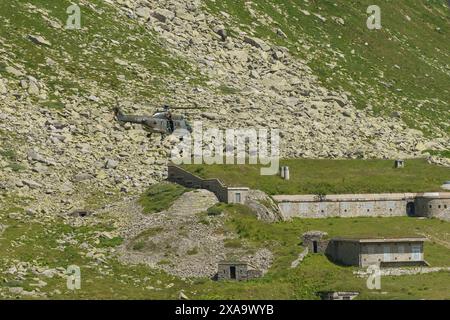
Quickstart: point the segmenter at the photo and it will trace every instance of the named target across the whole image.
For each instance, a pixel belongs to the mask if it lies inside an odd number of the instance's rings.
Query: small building
[[[249,264],[250,263],[235,261],[222,261],[218,263],[218,271],[217,280],[232,280],[243,281],[261,277],[263,275],[262,271]]]
[[[325,253],[328,246],[329,240],[327,239],[328,235],[326,232],[318,231],[309,231],[305,233],[304,233],[301,238],[302,240],[303,246],[307,248],[310,253]]]
[[[322,292],[318,292],[318,293],[322,300],[352,300],[356,298],[359,294],[359,292],[342,292],[344,291],[337,292],[329,291],[326,291]]]
[[[246,201],[249,192],[249,188],[245,187],[227,187],[227,203],[231,203],[244,204]]]
[[[396,159],[398,160],[395,160],[394,165],[395,168],[404,168],[405,166],[405,161],[400,159]]]
[[[407,238],[361,238],[357,239],[347,238],[337,238],[331,239],[326,252],[327,256],[332,260],[343,265],[350,265],[362,267],[366,267],[370,265],[378,265],[381,267],[418,266],[429,265],[424,259],[424,244],[425,238],[415,237],[409,237]]]

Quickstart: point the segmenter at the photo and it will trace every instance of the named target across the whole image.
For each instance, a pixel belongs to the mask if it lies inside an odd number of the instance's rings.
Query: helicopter
[[[127,115],[123,113],[119,106],[114,107],[115,118],[120,122],[125,122],[138,124],[142,124],[145,128],[145,129],[151,133],[159,133],[163,135],[170,135],[177,131],[186,131],[192,134],[192,128],[188,121],[181,115],[173,115],[171,111],[171,107],[165,104],[162,111],[155,112],[152,116],[138,115]]]

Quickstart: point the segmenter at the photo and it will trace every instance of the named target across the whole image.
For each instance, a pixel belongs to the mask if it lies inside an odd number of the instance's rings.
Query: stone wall
[[[214,193],[221,202],[230,203],[238,203],[237,199],[240,198],[240,203],[245,203],[249,190],[249,188],[243,187],[228,187],[222,183],[219,179],[203,179],[177,166],[173,165],[168,165],[168,176],[167,180],[181,185],[190,188],[205,189],[210,191]]]
[[[261,277],[263,275],[262,271],[255,268],[251,266],[246,263],[237,262],[233,263],[234,262],[219,262],[218,267],[217,280],[231,280],[244,281]],[[235,278],[231,278],[231,267],[235,268]]]
[[[360,266],[360,245],[358,242],[344,241],[335,241],[331,240],[326,250],[326,254],[330,259],[339,264],[347,265],[351,265]]]
[[[333,261],[345,265],[351,265],[365,267],[372,265],[379,265],[383,267],[389,266],[426,265],[424,260],[423,239],[413,239],[406,241],[402,239],[387,241],[379,241],[353,240],[331,239],[326,250],[326,255]],[[418,248],[417,256],[414,254],[413,247]]]
[[[450,220],[450,193],[399,193],[395,194],[363,194],[341,195],[330,195],[322,197],[314,195],[277,195],[272,197],[277,202],[284,219],[290,219],[295,217],[308,218],[345,217],[406,216],[411,216],[434,217],[446,220]]]
[[[379,265],[382,264],[386,266],[390,264],[397,265],[401,264],[405,265],[409,264],[414,265],[420,264],[424,260],[423,247],[423,242],[417,242],[403,243],[391,242],[393,243],[371,244],[367,243],[361,244],[361,257],[360,266],[367,266],[375,264]],[[420,247],[420,259],[414,259],[412,247],[416,246]],[[386,247],[388,248],[389,260],[386,259],[385,254]]]
[[[419,195],[416,199],[415,202],[416,211],[418,216],[431,217],[439,218],[440,219],[450,221],[450,193],[427,193]]]

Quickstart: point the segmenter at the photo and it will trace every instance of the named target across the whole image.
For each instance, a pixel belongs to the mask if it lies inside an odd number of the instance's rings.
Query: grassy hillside
[[[1,222],[9,226],[0,237],[0,271],[2,278],[0,285],[0,296],[16,287],[21,287],[28,291],[37,290],[54,299],[177,299],[180,289],[191,299],[317,299],[316,290],[355,290],[361,292],[361,299],[449,299],[448,285],[449,273],[443,272],[421,275],[382,278],[382,291],[369,291],[364,284],[366,280],[352,275],[356,268],[337,266],[319,254],[309,255],[297,268],[291,269],[290,264],[303,249],[299,244],[299,235],[308,230],[326,230],[331,236],[368,234],[382,236],[405,234],[425,234],[432,240],[425,244],[425,258],[433,266],[449,266],[450,255],[448,231],[450,223],[432,219],[425,220],[402,218],[307,219],[271,224],[267,224],[257,220],[253,215],[246,214],[241,208],[228,206],[226,210],[231,217],[226,227],[237,232],[240,240],[258,245],[265,244],[274,254],[274,263],[268,274],[262,278],[247,282],[217,282],[207,279],[179,279],[143,265],[132,266],[120,264],[115,258],[104,257],[107,252],[114,252],[114,247],[122,243],[120,238],[107,239],[98,233],[111,231],[111,227],[100,222],[95,226],[68,226],[57,220],[48,225],[2,218]],[[81,267],[81,290],[72,291],[67,289],[65,277],[57,276],[48,277],[41,271],[56,269],[63,271],[72,263]],[[79,246],[90,247],[88,254]],[[25,277],[21,276],[22,270],[29,270]],[[35,272],[31,272],[29,268],[37,268]],[[2,217],[7,212],[1,211]]]
[[[441,186],[445,181],[450,179],[450,172],[448,168],[429,164],[423,159],[414,159],[406,160],[406,167],[402,169],[394,169],[392,160],[314,160],[291,159],[282,161],[280,165],[290,166],[290,180],[286,181],[279,176],[260,176],[260,165],[185,165],[184,168],[204,178],[218,178],[230,186],[246,186],[264,191],[269,194],[323,194],[356,193],[382,193],[405,192],[420,192],[439,191]]]
[[[438,129],[448,134],[450,130],[449,97],[450,72],[448,44],[450,40],[450,9],[446,0],[390,1],[383,0],[375,3],[381,7],[382,30],[369,30],[366,25],[368,6],[375,4],[369,0],[308,1],[280,0],[259,0],[250,2],[243,0],[205,0],[210,12],[220,15],[224,12],[232,16],[228,27],[232,29],[233,25],[240,24],[240,28],[251,34],[289,48],[291,53],[305,60],[326,87],[345,90],[350,93],[358,108],[366,108],[372,106],[374,111],[379,114],[389,115],[395,111],[401,112],[401,117],[411,126],[418,128],[431,135],[435,135]],[[287,38],[277,35],[276,29],[280,29],[286,34]]]
[[[184,193],[188,191],[188,189],[176,184],[162,183],[161,183],[150,186],[148,189],[141,197],[139,203],[143,208],[143,213],[151,213],[160,212],[169,208],[173,203],[176,200]]]
[[[23,68],[26,74],[44,80],[49,90],[49,101],[37,101],[45,106],[61,108],[71,95],[85,96],[96,95],[100,89],[110,92],[111,98],[122,95],[122,97],[133,96],[137,101],[167,92],[166,81],[170,79],[184,81],[188,74],[195,78],[196,74],[187,63],[170,54],[161,42],[147,29],[104,1],[95,0],[79,4],[81,9],[81,30],[65,30],[68,15],[65,10],[73,3],[67,0],[53,1],[37,0],[29,3],[21,1],[1,1],[0,6],[0,17],[3,22],[0,28],[0,39],[4,50],[0,63],[0,76],[16,80],[14,76],[5,71],[6,66],[14,66],[19,69]],[[50,47],[37,45],[28,39],[29,35],[41,36],[51,43]],[[53,60],[56,64],[48,65],[47,59]]]

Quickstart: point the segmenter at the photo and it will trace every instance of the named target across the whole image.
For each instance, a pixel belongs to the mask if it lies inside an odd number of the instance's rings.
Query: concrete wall
[[[450,193],[425,193],[418,196],[415,201],[416,210],[418,216],[430,217],[434,217],[450,221]]]
[[[450,193],[425,194],[405,193],[403,194],[365,194],[343,195],[332,195],[326,196],[321,199],[314,195],[277,195],[273,197],[277,202],[284,219],[290,219],[295,217],[308,218],[349,217],[400,216],[412,215],[417,216],[435,217],[450,220]]]
[[[232,263],[219,263],[218,268],[218,275],[217,280],[231,280],[243,281],[260,277],[262,276],[262,271],[256,269],[250,268],[247,264],[239,263],[234,264]],[[231,279],[231,274],[230,270],[231,266],[236,268],[236,279]]]
[[[240,281],[242,280],[246,280],[247,278],[247,265],[243,264],[235,264],[237,265],[231,264],[219,264],[218,269],[218,280],[230,280],[231,276],[230,267],[235,267],[236,269],[236,279],[234,279]]]
[[[423,242],[418,241],[404,242],[401,241],[397,242],[360,242],[357,240],[352,241],[346,240],[330,240],[326,253],[331,260],[344,265],[350,265],[364,267],[371,265],[393,266],[406,265],[424,265]],[[419,251],[417,258],[415,257],[412,248],[417,247]]]
[[[375,264],[379,265],[383,263],[400,264],[404,262],[408,264],[410,263],[419,262],[419,263],[424,260],[423,247],[423,243],[419,242],[401,243],[392,242],[394,243],[364,243],[360,244],[361,246],[361,262],[360,266],[364,267]],[[413,255],[412,246],[416,246],[420,248],[420,255],[418,259],[414,259]]]
[[[228,187],[223,184],[220,180],[216,179],[203,179],[177,166],[173,165],[168,165],[168,176],[167,180],[184,186],[189,188],[206,189],[214,193],[221,202],[230,203],[236,203],[236,194],[239,194],[241,199],[241,203],[244,203],[247,197],[250,188],[242,187]]]
[[[342,241],[330,241],[327,249],[326,254],[330,259],[337,263],[345,265],[351,265],[360,266],[360,246],[358,242]]]
[[[227,195],[228,203],[245,203],[247,199],[249,191],[249,189],[244,187],[240,188],[236,187],[227,187]],[[237,200],[240,198],[240,201]]]

